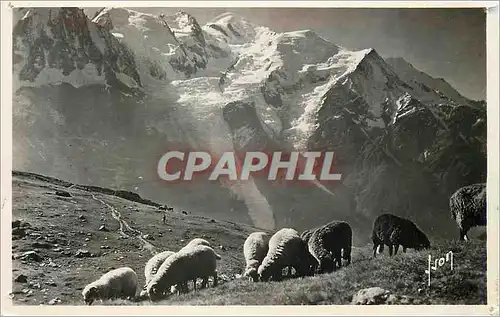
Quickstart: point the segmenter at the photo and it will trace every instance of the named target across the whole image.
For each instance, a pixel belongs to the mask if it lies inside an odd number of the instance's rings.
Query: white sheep
[[[293,267],[299,276],[310,275],[311,258],[305,243],[296,230],[288,228],[283,228],[274,234],[269,241],[269,250],[258,269],[258,275],[262,281],[266,281],[271,278],[274,280],[280,280],[282,277],[282,269],[289,266]]]
[[[165,251],[157,254],[148,261],[145,268],[145,274],[146,280],[145,285],[140,293],[140,297],[145,297],[147,294],[147,285],[152,278],[156,273],[161,265],[167,258],[176,253],[171,251]],[[210,247],[210,243],[206,240],[201,238],[193,238],[189,243],[184,246],[181,250],[192,247],[198,245],[204,245]],[[188,286],[186,281],[180,284],[173,286],[170,291],[173,293],[178,292],[176,293],[187,292],[188,290]]]
[[[268,245],[269,238],[267,233],[261,232],[252,232],[247,238],[244,243],[243,247],[243,251],[246,263],[245,270],[243,276],[248,277],[256,282],[258,278],[257,270],[260,265],[267,254],[269,246]]]
[[[179,251],[165,260],[158,270],[157,274],[152,278],[147,287],[147,292],[150,299],[154,301],[160,299],[162,295],[174,285],[183,283],[193,279],[196,291],[196,279],[201,278],[208,282],[209,275],[214,277],[214,286],[217,286],[216,260],[222,258],[210,247],[202,245],[197,245],[189,248],[184,248]]]
[[[208,241],[204,239],[200,238],[193,238],[189,243],[184,246],[181,250],[183,249],[190,248],[194,246],[201,245],[212,247]],[[172,287],[172,292],[183,293],[189,292],[188,291],[188,283],[187,281],[185,282],[180,284]],[[204,280],[202,284],[202,288],[204,288],[207,286],[208,280]],[[196,280],[194,283],[196,284]],[[196,285],[193,286],[196,287]]]
[[[142,290],[141,289],[140,297],[143,297],[147,295],[146,289],[149,282],[152,278],[157,272],[159,268],[166,259],[172,255],[176,253],[172,251],[164,251],[155,255],[150,259],[148,261],[146,265],[144,270],[145,280],[145,284]]]
[[[82,292],[85,304],[91,305],[96,300],[103,300],[121,298],[123,299],[135,297],[138,281],[138,277],[134,270],[128,267],[120,267],[122,268],[115,269],[106,273],[97,280],[87,285]]]

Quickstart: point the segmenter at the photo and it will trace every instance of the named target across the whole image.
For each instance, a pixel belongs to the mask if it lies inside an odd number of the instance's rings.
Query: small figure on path
[[[218,86],[221,92],[225,91],[224,90],[224,89],[223,85],[225,84],[226,74],[225,72],[221,72],[221,75],[219,79]]]

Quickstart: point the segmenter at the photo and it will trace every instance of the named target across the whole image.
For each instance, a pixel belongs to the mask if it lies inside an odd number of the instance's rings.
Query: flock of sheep
[[[194,284],[195,291],[197,278],[202,278],[202,288],[208,287],[208,280],[211,275],[213,278],[213,285],[217,287],[217,280],[216,261],[222,259],[219,255],[215,253],[209,242],[200,238],[195,238],[177,252],[167,251],[161,252],[149,259],[145,266],[144,273],[146,282],[140,294],[140,297],[148,297],[152,300],[158,300],[168,293],[175,290],[178,292],[187,292],[188,288],[188,281],[192,280]],[[128,267],[122,267],[108,272],[95,281],[89,284],[83,289],[82,293],[85,303],[90,305],[96,300],[102,300],[120,298],[126,298],[130,299],[135,298],[138,284],[138,277],[134,270]]]
[[[349,224],[343,221],[333,221],[322,226],[307,230],[299,234],[295,229],[283,228],[270,237],[266,232],[252,232],[244,242],[243,251],[246,264],[243,276],[255,282],[281,281],[284,271],[291,276],[293,267],[295,277],[310,276],[334,271],[342,266],[342,260],[351,264],[352,230]],[[148,298],[154,302],[173,292],[188,292],[188,281],[193,281],[195,291],[197,278],[202,278],[201,289],[208,286],[209,278],[213,277],[213,286],[217,286],[217,260],[222,259],[205,239],[195,238],[177,252],[165,251],[157,254],[148,261],[144,271],[146,282],[140,294],[140,298]],[[430,242],[426,235],[411,221],[385,212],[374,221],[372,234],[373,256],[384,250],[384,245],[388,246],[390,255],[396,254],[400,245],[405,253],[408,247],[418,250],[430,248]],[[460,230],[460,240],[467,239],[467,232],[471,227],[486,225],[486,184],[476,184],[461,188],[450,197],[451,218],[455,219]],[[135,298],[138,284],[137,274],[130,267],[122,267],[106,273],[99,279],[87,285],[82,292],[85,303],[90,305],[96,300],[103,300],[117,298]]]

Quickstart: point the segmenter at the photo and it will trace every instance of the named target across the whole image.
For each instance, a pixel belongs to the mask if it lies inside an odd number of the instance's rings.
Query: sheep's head
[[[99,296],[99,291],[96,286],[89,286],[91,287],[87,287],[83,290],[82,294],[84,298],[84,301],[86,305],[91,305]]]
[[[271,271],[269,267],[265,267],[262,265],[260,265],[257,271],[258,275],[260,281],[268,281],[270,278],[272,274],[271,275]]]
[[[310,276],[314,274],[314,270],[316,266],[317,262],[316,260],[309,251],[307,245],[307,243],[303,242],[302,243],[297,261],[301,265],[299,266],[300,274],[302,275],[306,275]]]
[[[139,298],[144,299],[148,297],[148,293],[146,288],[142,289],[139,295]]]
[[[335,263],[333,259],[329,254],[322,259],[321,260],[321,264],[320,262],[319,269],[320,273],[329,273],[333,271],[336,264]]]
[[[247,268],[243,275],[243,276],[248,277],[253,281],[256,282],[258,281],[258,272],[256,268],[254,267],[249,267],[251,268]]]
[[[160,299],[161,298],[163,293],[160,289],[157,283],[150,283],[147,288],[147,293],[151,301],[155,301]]]
[[[430,242],[428,238],[421,230],[417,229],[417,234],[416,239],[417,237],[416,244],[415,250],[429,249],[430,247]]]

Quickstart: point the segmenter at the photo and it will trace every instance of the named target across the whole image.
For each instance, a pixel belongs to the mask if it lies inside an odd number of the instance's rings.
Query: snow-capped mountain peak
[[[95,26],[88,19],[81,8],[29,8],[13,29],[14,45],[14,87],[27,86],[39,86],[56,84],[69,83],[76,87],[92,84],[126,85],[125,89],[140,90],[141,80],[138,74],[133,56],[128,48],[119,43],[108,31]]]
[[[250,22],[244,18],[230,12],[228,12],[220,15],[213,19],[203,27],[206,32],[223,39],[231,44],[241,44],[250,42],[256,37],[256,29],[258,26]]]
[[[149,14],[122,8],[103,8],[90,21],[79,8],[32,8],[17,15],[18,22],[14,30],[14,75],[18,106],[36,120],[40,119],[58,135],[68,134],[70,138],[54,137],[46,149],[66,148],[66,144],[55,142],[78,136],[80,152],[72,158],[59,149],[68,166],[81,159],[83,153],[121,153],[108,176],[99,179],[116,181],[115,166],[131,166],[121,161],[133,158],[142,173],[150,173],[151,159],[168,144],[181,144],[196,150],[205,149],[216,155],[236,151],[334,151],[336,168],[348,177],[350,172],[358,183],[357,194],[362,196],[367,183],[373,191],[384,187],[391,194],[395,189],[386,187],[386,178],[404,176],[397,181],[405,182],[408,174],[392,170],[402,165],[419,176],[425,174],[416,161],[434,159],[457,154],[454,145],[464,141],[483,149],[484,107],[460,107],[470,103],[442,79],[437,79],[417,70],[403,59],[383,59],[374,48],[353,51],[335,44],[311,30],[298,30],[280,33],[252,23],[231,13],[223,14],[201,27],[194,16],[182,11],[170,16]],[[231,196],[243,200],[249,219],[259,226],[285,225],[283,219],[331,217],[323,211],[332,206],[346,206],[351,203],[324,193],[320,186],[304,189],[304,202],[311,200],[325,202],[315,209],[306,204],[307,216],[298,211],[290,215],[290,207],[303,203],[295,199],[286,199],[288,191],[275,195],[280,191],[261,180],[231,186],[202,183],[218,193],[231,191]],[[32,159],[54,155],[36,146],[21,149],[22,156]],[[85,140],[81,136],[79,117],[84,116],[82,108],[90,113],[88,122],[97,124],[89,128]],[[359,212],[380,201],[369,197],[366,202],[360,201]],[[104,144],[90,142],[97,131],[103,132]],[[195,190],[192,194],[194,208],[205,198]],[[122,88],[141,91],[142,98],[123,92]],[[57,130],[61,122],[70,122],[62,132]],[[128,135],[141,141],[130,146]],[[50,87],[65,82],[75,87]],[[44,89],[16,89],[44,85]],[[71,107],[79,115],[66,115]],[[45,105],[33,112],[31,107],[39,104]],[[103,160],[99,157],[91,160],[99,165]],[[163,200],[165,188],[157,188]],[[28,135],[39,135],[44,127]],[[215,210],[227,210],[223,203]],[[339,207],[348,216],[349,208]],[[44,161],[41,166],[55,169]],[[113,120],[118,120],[112,128],[108,128]],[[128,175],[123,171],[123,183]],[[26,144],[24,138],[17,144]],[[473,159],[479,161],[482,153]],[[431,188],[429,182],[422,188]]]

